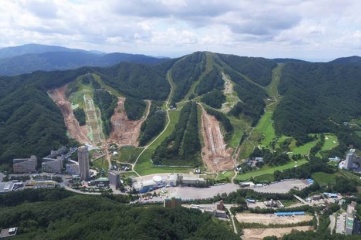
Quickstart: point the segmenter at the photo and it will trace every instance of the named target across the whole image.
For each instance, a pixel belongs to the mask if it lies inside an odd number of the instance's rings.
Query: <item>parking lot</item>
[[[303,180],[294,179],[290,180],[285,180],[267,185],[265,185],[260,187],[250,188],[257,192],[268,193],[286,193],[293,189],[301,190],[308,186],[308,184],[306,180]]]
[[[229,184],[218,185],[207,188],[182,187],[170,187],[156,190],[156,193],[160,193],[162,197],[153,197],[152,199],[144,200],[143,198],[143,202],[157,202],[163,201],[164,198],[179,197],[183,200],[192,200],[212,198],[218,194],[226,193],[228,194],[239,189],[239,186],[235,184]],[[149,193],[152,195],[153,191]]]

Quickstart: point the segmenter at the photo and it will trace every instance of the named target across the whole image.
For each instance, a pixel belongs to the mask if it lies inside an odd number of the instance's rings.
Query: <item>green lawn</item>
[[[135,167],[135,170],[141,175],[146,175],[158,173],[188,173],[193,170],[189,168],[175,167],[154,167],[152,161],[151,163],[151,158],[153,154],[154,150],[150,149],[146,149],[139,159]]]
[[[321,149],[321,153],[323,151],[328,151],[338,146],[339,144],[338,140],[336,135],[332,134],[328,133],[330,134],[325,134],[325,142]]]
[[[238,180],[245,181],[243,180],[248,180],[252,177],[254,178],[263,175],[268,174],[272,174],[277,170],[281,171],[298,166],[302,165],[308,162],[306,161],[308,160],[303,159],[296,162],[295,161],[291,161],[285,165],[272,167],[271,166],[267,166],[259,170],[248,172],[244,174],[237,174],[239,175],[235,178]]]
[[[112,160],[129,163],[134,163],[136,159],[140,153],[144,148],[140,148],[132,146],[123,146],[125,147],[121,147],[118,153],[118,156],[112,158]]]
[[[312,179],[314,180],[322,186],[327,186],[327,185],[335,183],[337,175],[335,174],[330,174],[322,172],[317,172],[312,174]]]
[[[170,122],[167,128],[163,133],[163,134],[159,136],[159,138],[149,146],[149,149],[151,149],[155,150],[157,146],[159,146],[165,139],[167,137],[172,133],[175,127],[175,126],[178,122],[179,117],[181,108],[177,108],[177,110],[170,110],[169,112]]]
[[[272,121],[273,112],[269,112],[268,110],[262,117],[256,126],[253,132],[263,137],[259,145],[263,146],[264,147],[269,147],[269,146],[271,142],[276,136],[275,130],[273,126],[273,119]]]
[[[230,181],[231,180],[235,173],[234,171],[222,171],[224,172],[219,172],[216,179],[218,181],[226,180]]]
[[[309,153],[310,149],[316,145],[319,140],[320,139],[316,139],[316,140],[307,143],[301,146],[297,147],[295,144],[296,141],[294,140],[293,139],[291,145],[290,143],[290,148],[293,153],[293,154],[297,154],[306,155]]]
[[[96,160],[91,162],[91,166],[98,169],[99,173],[100,173],[102,169],[104,172],[105,173],[101,176],[103,176],[107,177],[108,176],[108,172],[109,166],[108,161],[104,158],[106,157],[101,157],[103,158],[100,158]]]
[[[266,174],[255,177],[254,176],[255,181],[260,182],[272,182],[274,181],[274,177],[273,173],[269,173],[271,174]]]

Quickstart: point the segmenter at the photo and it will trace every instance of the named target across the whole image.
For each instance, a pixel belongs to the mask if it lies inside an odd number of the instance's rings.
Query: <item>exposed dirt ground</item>
[[[224,141],[219,122],[212,116],[207,114],[202,105],[202,117],[201,115],[202,123],[202,134],[204,141],[204,146],[202,150],[202,157],[203,161],[207,167],[209,172],[216,172],[233,169],[234,167],[234,163],[231,158],[231,149],[226,149],[226,145]]]
[[[244,240],[261,240],[265,237],[270,236],[276,236],[277,238],[281,238],[282,236],[286,234],[291,233],[292,230],[305,231],[313,230],[313,228],[309,226],[297,226],[299,227],[295,227],[275,228],[266,228],[268,229],[262,228],[255,228],[243,229],[244,234],[242,238]]]
[[[247,214],[239,213],[241,214],[236,214],[236,218],[239,222],[250,223],[258,223],[266,225],[273,224],[293,224],[302,222],[311,221],[314,217],[310,215],[298,216],[280,216],[280,217],[273,214]]]
[[[115,143],[121,146],[130,145],[134,146],[138,146],[138,138],[140,133],[140,129],[142,124],[146,119],[149,113],[150,107],[150,103],[148,100],[146,111],[146,116],[141,119],[142,120],[132,121],[128,119],[124,108],[124,104],[125,98],[118,97],[118,104],[115,110],[115,112],[111,118],[112,128],[113,129],[110,135],[108,142],[111,143]]]
[[[83,144],[86,143],[90,143],[90,142],[87,136],[87,131],[86,126],[80,126],[79,123],[75,117],[72,109],[71,104],[65,95],[65,91],[67,87],[66,85],[60,88],[48,91],[48,94],[57,105],[60,109],[63,115],[65,124],[68,130],[70,137],[75,139],[79,142]]]

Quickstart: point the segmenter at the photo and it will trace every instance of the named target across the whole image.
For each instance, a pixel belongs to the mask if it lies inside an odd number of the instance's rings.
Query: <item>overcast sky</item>
[[[269,58],[284,57],[311,60],[329,60],[339,57],[355,55],[361,55],[361,0],[355,0],[128,0],[0,0],[0,48],[31,43],[36,43],[110,52],[140,53],[149,55],[177,57],[197,51],[208,51],[234,54],[244,56],[259,56]]]

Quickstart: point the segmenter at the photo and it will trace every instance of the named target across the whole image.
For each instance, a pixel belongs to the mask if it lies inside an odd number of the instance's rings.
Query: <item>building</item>
[[[133,185],[134,190],[140,193],[145,193],[149,191],[150,191],[164,187],[166,187],[166,181],[160,176],[153,176],[152,179],[142,180],[134,182]]]
[[[217,203],[216,209],[221,211],[225,210],[224,203],[222,199],[218,204]]]
[[[173,198],[168,198],[164,199],[164,207],[167,208],[173,208],[180,207],[182,202],[181,203],[181,198],[171,197]]]
[[[345,234],[348,235],[352,235],[353,233],[354,226],[356,214],[356,202],[352,201],[347,207],[346,218],[346,229]]]
[[[109,179],[104,177],[103,177],[96,179],[93,181],[88,182],[88,183],[90,186],[103,187],[109,187]]]
[[[115,171],[110,171],[108,172],[109,184],[115,186],[117,188],[119,188],[120,184],[120,176],[119,172]]]
[[[357,156],[355,152],[355,149],[350,149],[348,153],[346,154],[346,158],[344,162],[343,168],[349,170],[355,168],[355,164],[361,165],[361,157]]]
[[[36,170],[37,164],[37,160],[36,156],[32,155],[30,158],[20,159],[13,159],[13,169],[14,173],[24,173],[35,172]]]
[[[55,159],[53,158],[47,158],[47,157],[42,159],[42,171],[44,172],[55,173],[59,173],[62,171],[63,167],[63,162],[64,158],[60,156]]]
[[[78,148],[78,161],[79,165],[80,177],[81,180],[85,180],[89,179],[89,154],[88,149],[86,146],[82,146]]]
[[[77,162],[70,160],[72,161],[67,160],[70,162],[66,164],[66,169],[65,171],[70,174],[73,175],[80,175],[80,171],[78,162]]]
[[[181,182],[183,185],[199,187],[205,187],[207,184],[206,180],[202,178],[195,176],[190,176],[184,175],[182,176],[181,177]]]
[[[178,178],[179,177],[175,174],[171,174],[168,178],[167,183],[169,186],[173,187],[177,186]]]

